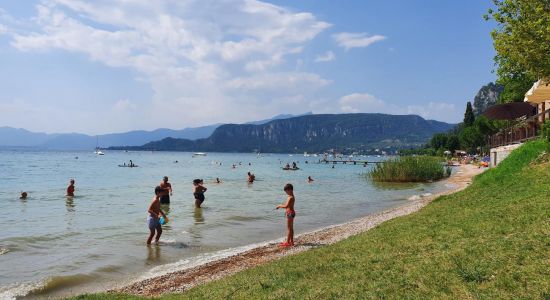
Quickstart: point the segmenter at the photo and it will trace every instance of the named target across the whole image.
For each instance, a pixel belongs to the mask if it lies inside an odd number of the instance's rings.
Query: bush
[[[368,174],[374,181],[383,182],[425,182],[437,180],[447,177],[450,172],[445,170],[441,162],[440,158],[425,156],[407,156],[394,159],[390,159],[379,164]]]
[[[547,121],[543,124],[541,132],[543,138],[550,142],[550,120],[545,120]]]

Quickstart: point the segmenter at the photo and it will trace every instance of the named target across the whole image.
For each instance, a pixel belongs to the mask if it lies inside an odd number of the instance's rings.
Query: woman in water
[[[193,179],[194,190],[193,188],[193,193],[195,200],[195,206],[196,208],[200,208],[205,199],[204,192],[206,192],[207,188],[203,186],[203,182],[204,183],[202,179],[195,179],[194,181]]]

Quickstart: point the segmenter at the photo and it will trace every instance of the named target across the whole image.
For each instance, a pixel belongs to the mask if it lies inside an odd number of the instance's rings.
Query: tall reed
[[[376,165],[369,175],[374,181],[383,182],[426,182],[438,180],[450,176],[450,169],[445,169],[439,158],[427,156],[405,156],[388,160]]]

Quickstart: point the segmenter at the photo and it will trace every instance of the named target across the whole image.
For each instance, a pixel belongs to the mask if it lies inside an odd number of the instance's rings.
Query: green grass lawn
[[[233,276],[195,288],[184,294],[166,296],[162,299],[255,299],[260,298],[283,299],[362,299],[366,298],[419,299],[433,298],[442,299],[498,298],[515,299],[550,299],[550,162],[538,155],[549,148],[548,142],[529,142],[511,154],[498,168],[489,170],[477,177],[472,185],[461,192],[439,198],[418,212],[386,222],[376,228],[333,245],[309,251],[241,272]],[[80,296],[76,299],[134,299],[130,296],[97,294]]]

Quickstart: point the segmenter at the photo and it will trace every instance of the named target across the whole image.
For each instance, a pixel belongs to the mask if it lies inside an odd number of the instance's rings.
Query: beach
[[[181,293],[195,286],[219,279],[249,268],[270,262],[286,256],[296,254],[314,248],[326,246],[371,229],[386,221],[416,212],[435,199],[440,196],[457,192],[467,187],[471,183],[472,178],[485,170],[472,165],[461,165],[451,177],[441,181],[449,189],[438,193],[412,198],[406,204],[377,213],[368,215],[342,224],[330,226],[310,232],[301,234],[296,237],[296,246],[289,248],[280,248],[275,241],[223,258],[192,267],[138,281],[123,287],[110,290],[112,292],[148,296],[157,296],[169,293]]]

